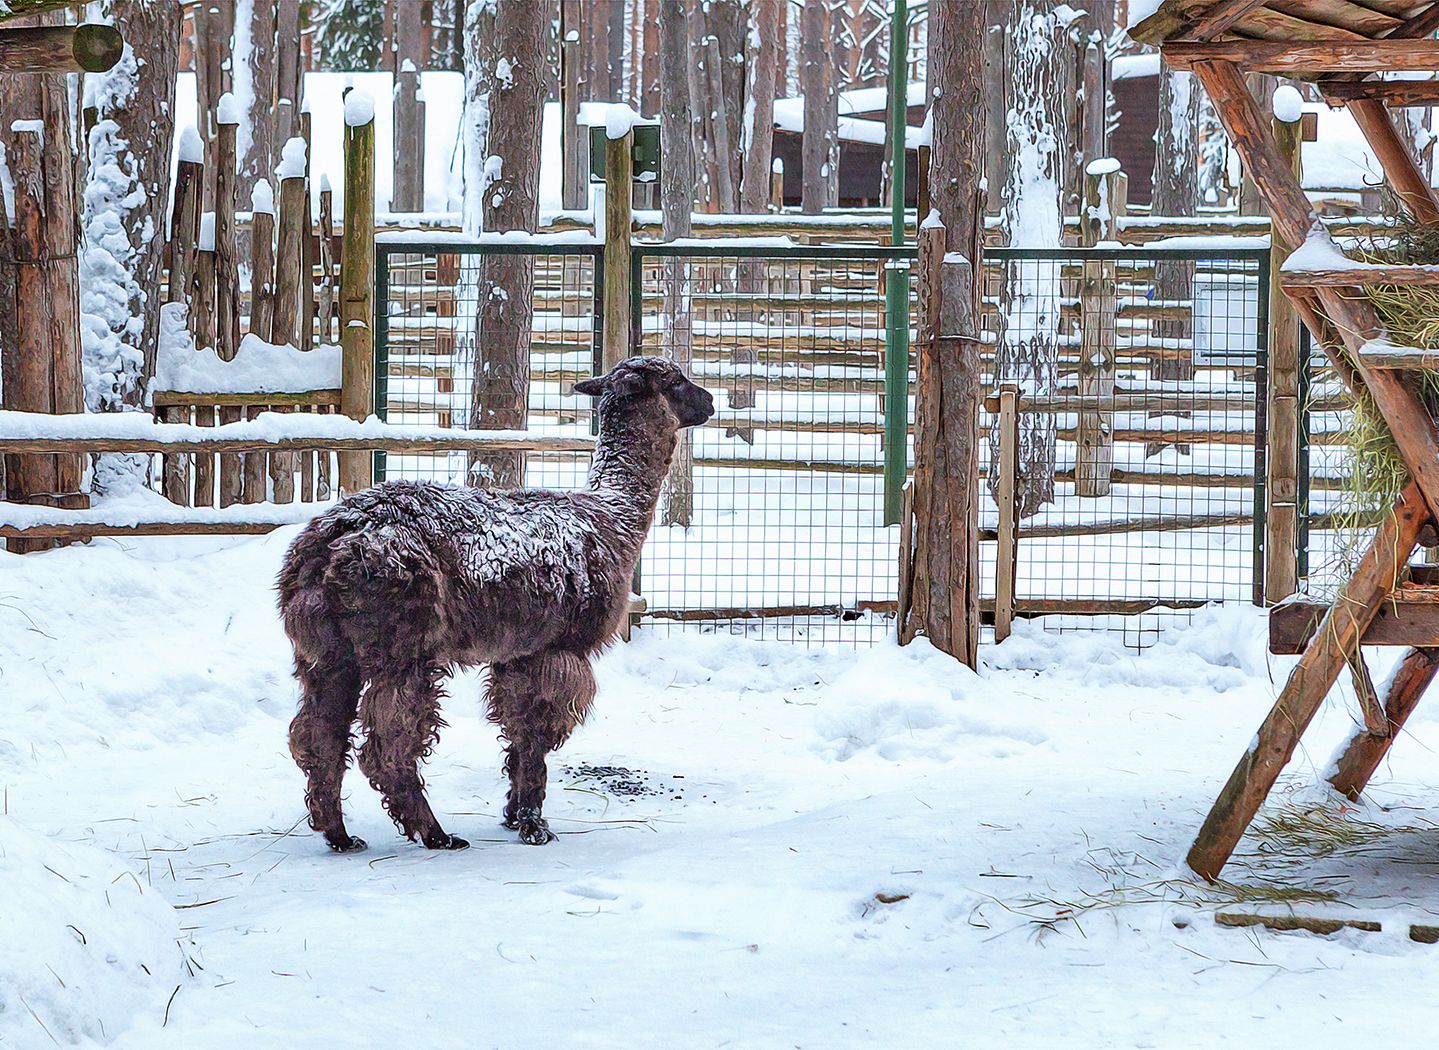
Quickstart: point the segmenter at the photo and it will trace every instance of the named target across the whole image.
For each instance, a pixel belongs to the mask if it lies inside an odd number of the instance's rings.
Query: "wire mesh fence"
[[[991,348],[995,384],[1019,387],[1016,505],[1020,534],[1015,590],[1018,611],[1055,614],[1051,628],[1120,628],[1132,644],[1146,645],[1165,621],[1205,603],[1254,600],[1260,585],[1264,463],[1264,388],[1268,284],[1268,251],[1208,251],[1129,248],[1048,250],[1002,249],[990,252],[984,275],[984,337]],[[993,463],[1000,436],[990,419],[986,463]],[[1000,489],[991,473],[986,482],[992,503]]]
[[[379,242],[378,251],[377,411],[387,421],[446,427],[497,426],[589,434],[593,425],[593,399],[569,393],[573,382],[594,374],[601,341],[600,248],[596,245],[433,243]],[[379,476],[464,484],[473,478],[472,465],[464,452],[382,457]],[[581,485],[589,467],[588,453],[530,453],[525,456],[524,484],[566,488]],[[485,419],[507,411],[507,418]]]
[[[1164,621],[1207,602],[1252,600],[1263,528],[1263,393],[1268,259],[1264,250],[992,249],[982,273],[989,387],[1019,386],[1020,525],[1015,584],[1018,615],[1048,614],[1057,629],[1121,628],[1134,645],[1150,642]],[[640,578],[650,628],[755,631],[798,642],[870,642],[894,630],[898,531],[883,521],[885,408],[912,419],[912,396],[886,397],[884,270],[913,251],[872,246],[636,245],[632,273],[638,351],[675,354],[717,398],[716,419],[687,435],[642,559]],[[390,420],[467,427],[521,387],[523,409],[511,424],[590,434],[593,422],[590,400],[568,394],[573,381],[600,371],[602,249],[596,245],[421,243],[380,244],[379,408]],[[528,484],[570,488],[584,483],[587,454],[529,455],[522,478]],[[383,464],[388,475],[463,483],[475,477],[464,456],[405,457]],[[981,421],[985,486],[999,434],[988,414]],[[992,601],[996,571],[993,541],[983,543],[983,595]],[[530,302],[528,352],[514,341],[518,302]],[[992,537],[1000,509],[991,496],[981,527]]]

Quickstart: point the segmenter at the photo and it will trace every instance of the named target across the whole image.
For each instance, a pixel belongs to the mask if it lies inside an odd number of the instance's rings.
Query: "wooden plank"
[[[1409,347],[1398,347],[1382,342],[1367,344],[1358,355],[1359,362],[1365,369],[1384,371],[1419,371],[1439,368],[1439,350]]]
[[[1275,704],[1217,798],[1186,857],[1189,867],[1208,880],[1216,879],[1291,756],[1299,740],[1380,607],[1393,588],[1430,516],[1416,484],[1410,483],[1391,515],[1382,521],[1371,544],[1286,683]]]
[[[153,396],[153,405],[156,409],[175,406],[203,406],[207,407],[264,405],[289,406],[336,406],[340,404],[341,393],[339,389],[330,388],[299,392],[211,393],[199,393],[180,391],[157,390]]]
[[[142,453],[231,453],[252,451],[312,452],[319,450],[342,451],[443,452],[476,449],[502,451],[593,451],[594,439],[588,436],[532,434],[524,437],[507,437],[492,432],[455,430],[453,434],[354,438],[326,437],[232,437],[217,431],[216,436],[170,441],[161,434],[144,438],[72,438],[0,437],[0,453],[88,453],[111,452]]]
[[[1217,926],[1233,928],[1246,928],[1261,927],[1280,932],[1302,931],[1327,936],[1346,930],[1355,930],[1367,932],[1381,932],[1381,923],[1369,920],[1325,918],[1299,915],[1274,915],[1222,912],[1217,912],[1214,917]]]
[[[996,502],[999,510],[995,578],[995,614],[994,627],[996,643],[1002,642],[1010,635],[1014,611],[1017,566],[1018,514],[1017,458],[1018,450],[1018,389],[1012,386],[1001,389],[998,425],[1000,431],[999,446],[998,480]]]
[[[1428,647],[1414,647],[1405,654],[1389,682],[1383,707],[1381,732],[1367,722],[1353,734],[1348,744],[1335,763],[1335,771],[1329,778],[1330,785],[1338,792],[1352,799],[1358,799],[1419,701],[1439,671],[1439,649]],[[1439,621],[1435,621],[1434,637],[1439,638]]]
[[[1303,77],[1336,72],[1374,73],[1381,71],[1433,71],[1437,63],[1433,41],[1388,39],[1373,41],[1368,40],[1280,41],[1231,39],[1211,42],[1168,41],[1162,47],[1163,58],[1172,68],[1197,71],[1197,66],[1214,62],[1235,63],[1248,71]]]

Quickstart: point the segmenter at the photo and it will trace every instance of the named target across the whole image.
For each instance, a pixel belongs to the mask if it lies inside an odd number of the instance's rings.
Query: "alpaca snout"
[[[695,386],[687,405],[687,410],[685,418],[681,420],[681,425],[685,427],[701,425],[710,419],[715,413],[715,403],[713,395],[702,387]]]

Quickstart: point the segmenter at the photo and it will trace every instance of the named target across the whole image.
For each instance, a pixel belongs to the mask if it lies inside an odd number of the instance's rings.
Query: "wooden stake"
[[[240,338],[240,313],[238,259],[235,217],[237,201],[237,125],[222,123],[218,127],[215,152],[216,162],[215,263],[217,339],[216,350],[222,360],[232,360],[236,355]]]
[[[344,233],[341,262],[340,309],[342,357],[342,412],[354,419],[363,420],[374,412],[374,275],[375,269],[374,120],[348,129],[345,153],[345,194]],[[340,457],[340,485],[343,493],[354,493],[370,486],[373,481],[373,459],[368,453],[347,453]]]
[[[633,173],[633,131],[627,131],[622,137],[608,139],[606,147],[603,361],[607,371],[629,356],[634,342],[631,327],[635,322],[631,315],[632,212],[631,201]]]
[[[1015,602],[1019,513],[1017,474],[1018,430],[1017,387],[1008,384],[1000,391],[1000,410],[997,424],[1000,429],[997,499],[999,514],[997,533],[994,628],[996,643],[1003,642],[1011,633]]]
[[[269,342],[279,345],[299,346],[298,331],[304,251],[305,216],[308,210],[305,198],[305,180],[302,175],[280,180],[278,236],[275,258],[275,304]]]

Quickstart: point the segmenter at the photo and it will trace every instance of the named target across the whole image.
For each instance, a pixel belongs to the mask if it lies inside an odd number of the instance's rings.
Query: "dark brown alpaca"
[[[599,397],[600,434],[586,489],[493,491],[406,482],[385,483],[346,499],[310,523],[290,547],[278,580],[282,618],[294,649],[303,698],[290,728],[290,750],[306,776],[310,823],[337,852],[365,847],[345,830],[339,796],[357,713],[362,733],[358,763],[402,833],[432,849],[464,848],[467,843],[444,832],[425,798],[419,767],[438,739],[443,678],[454,666],[490,664],[489,717],[504,732],[510,789],[503,822],[528,844],[544,844],[554,837],[542,815],[547,776],[546,759],[585,717],[596,691],[589,658],[612,640],[625,614],[633,574],[681,428],[701,424],[713,414],[713,399],[665,358],[625,360],[606,376],[578,383],[575,392]]]

